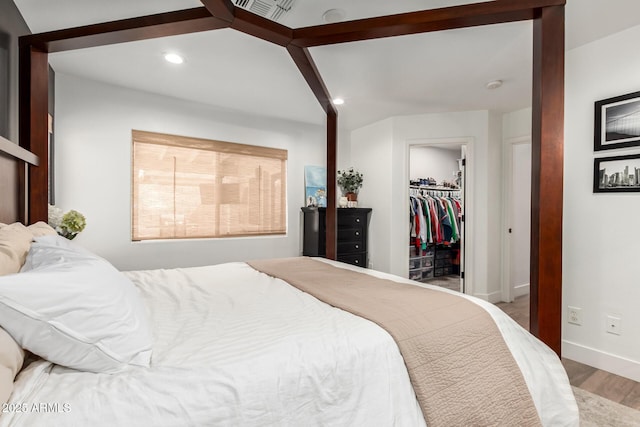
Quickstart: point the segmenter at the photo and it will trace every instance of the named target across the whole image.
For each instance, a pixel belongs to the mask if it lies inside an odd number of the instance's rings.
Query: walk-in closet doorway
[[[471,141],[466,138],[452,138],[444,140],[430,140],[412,141],[408,147],[408,184],[410,225],[408,235],[409,239],[409,278],[431,284],[466,293],[472,293],[472,277],[469,273],[470,261],[469,256],[470,240],[470,201],[472,193],[469,187],[470,183]]]

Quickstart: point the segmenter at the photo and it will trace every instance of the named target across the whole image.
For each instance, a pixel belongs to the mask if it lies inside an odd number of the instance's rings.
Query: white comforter
[[[132,272],[126,273],[140,289],[147,304],[154,333],[152,368],[131,367],[125,372],[114,375],[79,372],[42,361],[35,362],[19,375],[9,408],[0,418],[0,426],[365,426],[425,426],[400,354],[391,337],[373,323],[327,305],[279,280],[267,277],[242,262],[197,268]],[[551,426],[577,425],[577,408],[563,368],[553,353],[492,305],[480,302],[498,321],[498,325],[524,374],[544,424]]]

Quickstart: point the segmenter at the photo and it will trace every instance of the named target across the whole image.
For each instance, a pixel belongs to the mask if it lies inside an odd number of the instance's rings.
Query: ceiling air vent
[[[291,10],[292,7],[295,0],[234,0],[235,5],[258,15],[274,21],[278,21]]]

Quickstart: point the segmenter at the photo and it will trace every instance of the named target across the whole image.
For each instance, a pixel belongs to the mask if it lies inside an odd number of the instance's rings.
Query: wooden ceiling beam
[[[122,43],[211,30],[230,27],[230,22],[212,16],[205,7],[197,8],[121,20],[48,32],[20,37],[20,46],[31,46],[42,51],[50,53]]]
[[[308,47],[412,34],[503,23],[527,20],[532,20],[541,8],[549,6],[564,5],[567,0],[496,0],[485,2],[385,16],[307,27],[293,30],[293,43],[302,47]]]
[[[293,37],[293,29],[238,7],[234,6],[230,0],[201,0],[206,9],[215,17],[229,22],[231,28],[244,33],[278,45],[283,46],[287,46],[291,41]]]
[[[235,6],[233,4],[230,0],[200,0],[206,9],[210,12],[212,16],[224,20],[231,23],[234,19]]]
[[[287,49],[293,60],[319,102],[321,106],[326,113],[332,112],[334,114],[338,114],[332,102],[328,89],[327,89],[308,49],[293,45],[288,45]]]
[[[235,8],[235,18],[230,26],[234,29],[242,32],[273,43],[285,47],[290,44],[293,38],[293,30],[283,25],[240,8]]]

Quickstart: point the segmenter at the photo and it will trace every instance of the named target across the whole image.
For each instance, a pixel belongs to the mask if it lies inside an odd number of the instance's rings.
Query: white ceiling
[[[529,106],[531,101],[531,22],[523,22],[310,48],[312,55],[331,95],[343,97],[347,103],[338,107],[340,127],[354,129],[390,116],[434,112],[485,109],[509,111]],[[285,49],[230,29],[220,30],[61,53],[50,55],[50,62],[57,73],[67,73],[136,89],[223,107],[248,113],[318,124],[323,124],[325,119],[322,110]],[[14,0],[33,33],[201,6],[200,0]],[[640,25],[640,3],[636,0],[568,0],[566,10],[566,46],[570,49],[632,26]],[[291,11],[280,20],[282,24],[293,27],[322,24],[322,12],[334,8],[344,9],[346,20],[468,3],[464,0],[296,0]],[[186,61],[181,67],[164,62],[162,55],[170,50],[185,55]],[[504,86],[495,90],[486,90],[485,83],[496,79],[504,80]]]

